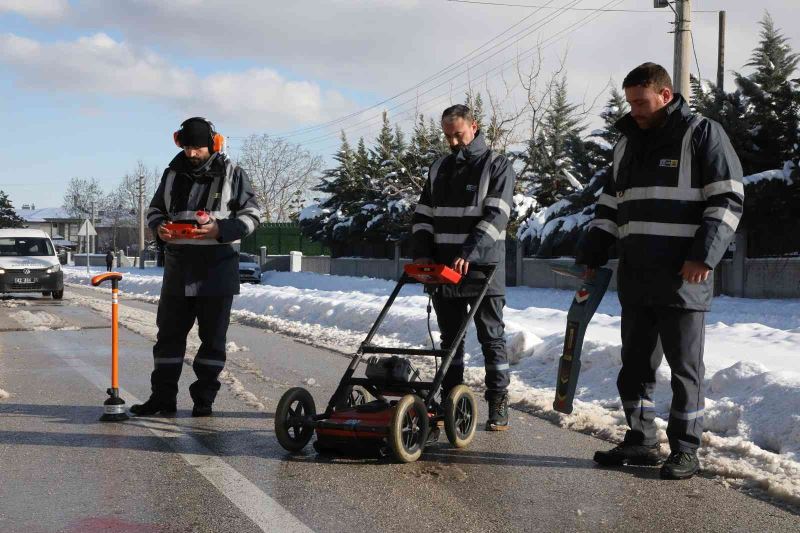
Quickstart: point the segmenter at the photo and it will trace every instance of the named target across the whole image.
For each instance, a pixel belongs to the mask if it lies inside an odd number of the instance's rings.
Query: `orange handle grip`
[[[112,283],[112,368],[111,373],[112,389],[118,389],[118,316],[119,296],[118,283],[123,277],[121,273],[115,272],[108,272],[95,276],[91,280],[92,286],[98,286],[109,279]]]
[[[94,286],[98,286],[105,281],[109,280],[114,281],[120,281],[123,277],[121,273],[115,272],[107,272],[102,274],[95,276],[91,279],[91,284]]]

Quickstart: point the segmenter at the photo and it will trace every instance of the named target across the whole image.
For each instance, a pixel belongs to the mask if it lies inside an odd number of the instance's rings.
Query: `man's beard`
[[[198,168],[202,166],[207,160],[202,158],[197,157],[193,158],[194,157],[189,157],[188,159],[191,166],[195,168]]]
[[[644,117],[645,116],[632,117],[641,130],[655,129],[662,125],[666,119],[667,115],[666,109],[662,108],[651,115]]]

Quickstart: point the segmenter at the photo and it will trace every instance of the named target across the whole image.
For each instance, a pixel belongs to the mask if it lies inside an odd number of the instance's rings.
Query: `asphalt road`
[[[106,295],[68,288],[63,302],[31,297],[0,301],[0,387],[12,395],[0,401],[0,532],[181,531],[564,531],[799,531],[800,516],[704,477],[681,482],[662,482],[655,468],[598,469],[591,461],[594,450],[611,446],[593,437],[565,430],[533,416],[513,411],[511,432],[498,433],[479,432],[469,449],[452,450],[444,437],[414,464],[397,464],[388,460],[321,457],[308,446],[304,454],[289,455],[278,445],[272,429],[274,408],[283,392],[294,385],[310,388],[319,406],[325,404],[348,362],[342,355],[295,341],[282,335],[237,324],[231,326],[228,340],[247,350],[229,353],[229,375],[215,405],[215,418],[191,419],[188,389],[194,373],[184,366],[177,418],[136,419],[114,424],[97,422],[109,380],[110,332],[108,317],[76,302],[76,293],[105,301]],[[121,383],[127,403],[148,398],[152,341],[141,327],[120,330]],[[155,304],[122,301],[144,321],[155,320]]]

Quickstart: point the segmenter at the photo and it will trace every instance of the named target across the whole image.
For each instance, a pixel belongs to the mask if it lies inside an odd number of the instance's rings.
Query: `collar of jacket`
[[[170,169],[175,171],[179,175],[183,175],[193,180],[198,181],[203,183],[212,181],[215,177],[225,174],[225,167],[228,160],[224,154],[218,152],[213,154],[201,167],[197,168],[193,167],[189,162],[184,152],[179,152],[168,165]]]
[[[648,133],[658,137],[669,136],[675,132],[680,125],[689,123],[693,113],[688,103],[681,94],[675,93],[672,100],[666,107],[667,113],[667,117],[664,124]],[[645,137],[644,130],[640,129],[629,113],[628,113],[615,123],[615,128],[628,138],[632,138],[637,140]]]
[[[488,150],[485,137],[482,131],[478,130],[474,139],[465,147],[456,153],[456,163],[470,163],[475,161],[485,154]]]

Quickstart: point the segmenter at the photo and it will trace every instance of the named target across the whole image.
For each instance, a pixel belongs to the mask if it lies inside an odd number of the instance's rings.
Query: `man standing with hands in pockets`
[[[618,293],[622,307],[622,366],[617,383],[629,428],[623,443],[608,451],[597,451],[593,460],[602,465],[658,465],[661,461],[656,433],[654,391],[662,353],[657,346],[659,338],[671,370],[672,400],[667,431],[671,454],[660,470],[662,479],[688,479],[700,470],[697,455],[703,429],[704,398],[703,381],[704,320],[713,296],[713,271],[733,238],[742,213],[744,195],[741,164],[720,124],[692,112],[682,95],[673,93],[670,77],[662,66],[645,62],[627,75],[622,85],[632,110],[615,125],[623,134],[614,151],[613,172],[596,204],[596,216],[578,247],[575,263],[587,266],[587,276],[607,262],[609,246],[619,239]]]

